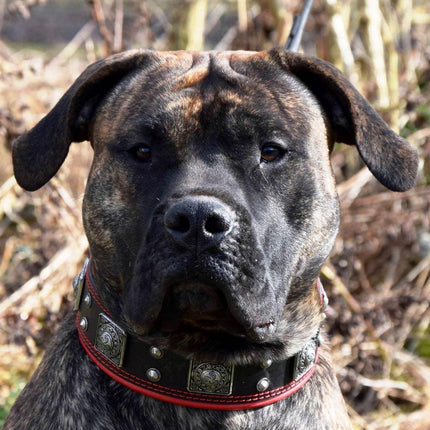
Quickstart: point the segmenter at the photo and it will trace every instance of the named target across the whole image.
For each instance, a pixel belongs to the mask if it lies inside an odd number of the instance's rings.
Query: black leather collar
[[[180,405],[207,409],[230,410],[248,409],[264,406],[283,399],[299,390],[311,377],[315,370],[318,357],[319,338],[317,333],[298,354],[280,362],[265,362],[258,365],[246,365],[242,366],[216,362],[189,360],[169,350],[161,350],[140,340],[137,336],[125,332],[112,318],[100,299],[89,274],[87,260],[81,273],[74,281],[76,319],[80,342],[88,355],[98,367],[115,380],[133,390],[150,397]],[[324,291],[319,287],[320,294]]]

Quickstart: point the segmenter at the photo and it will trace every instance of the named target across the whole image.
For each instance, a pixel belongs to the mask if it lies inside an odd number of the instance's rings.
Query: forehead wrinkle
[[[204,54],[193,56],[192,63],[187,71],[183,74],[178,77],[173,89],[178,90],[184,89],[195,86],[209,76],[210,72],[209,63],[209,56]]]
[[[220,81],[225,82],[234,87],[242,86],[250,81],[249,77],[235,70],[232,66],[233,53],[229,52],[219,52],[213,51],[211,52],[195,53],[191,54],[193,59],[186,71],[174,77],[171,87],[174,90],[179,90],[195,86],[199,86],[204,84],[208,81],[213,84]],[[246,62],[249,55],[244,55],[242,60]]]
[[[218,128],[228,118],[234,121],[231,115],[241,106],[246,106],[249,113],[257,118],[263,116],[265,121],[271,123],[270,112],[286,112],[285,119],[287,123],[291,116],[291,111],[288,107],[292,104],[297,106],[298,115],[293,115],[296,122],[300,115],[301,96],[299,88],[295,88],[295,80],[289,79],[287,75],[280,76],[277,70],[261,62],[260,56],[236,53],[208,52],[204,53],[181,53],[169,54],[158,63],[158,67],[151,68],[148,74],[140,69],[118,88],[110,98],[112,103],[120,104],[122,112],[129,112],[126,123],[130,123],[131,119],[141,117],[140,120],[154,126],[160,125],[166,134],[178,135],[181,127],[191,133],[198,133],[199,122]],[[112,123],[118,128],[125,118],[121,115],[109,115],[110,130]],[[142,94],[140,101],[129,95]],[[268,80],[278,85],[268,85]],[[207,121],[201,121],[203,114]],[[146,122],[142,116],[147,118]]]
[[[162,101],[164,97],[170,98],[171,94],[189,88],[196,87],[197,92],[213,93],[202,95],[202,97],[211,99],[219,95],[221,101],[237,104],[241,102],[241,98],[234,89],[243,87],[246,82],[250,84],[249,77],[235,71],[231,66],[232,53],[213,52],[194,53],[180,51],[172,53],[167,53],[161,57],[157,67],[151,68],[148,74],[140,70],[130,79],[126,86],[130,92],[142,91],[153,97]],[[189,103],[188,111],[197,112],[201,105],[201,100],[195,99],[193,103]],[[169,110],[179,103],[169,100],[167,106]],[[230,83],[228,87],[219,80]],[[245,60],[250,55],[243,55]],[[127,106],[127,100],[123,100]]]
[[[227,55],[220,52],[216,52],[211,55],[211,63],[210,61],[211,70],[215,75],[231,85],[236,86],[242,86],[247,83],[249,83],[249,77],[246,75],[239,72],[232,67],[232,55]]]

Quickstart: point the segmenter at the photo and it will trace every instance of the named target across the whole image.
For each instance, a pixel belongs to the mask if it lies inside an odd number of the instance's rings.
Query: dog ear
[[[143,68],[155,55],[145,51],[136,50],[125,53],[114,55],[91,65],[83,72],[50,112],[37,124],[29,131],[20,136],[12,145],[12,153],[14,172],[17,182],[25,189],[31,191],[37,190],[54,176],[66,158],[71,142],[79,142],[89,139],[91,120],[99,103],[125,76],[137,68]]]
[[[293,74],[308,87],[315,96],[325,112],[330,126],[331,137],[334,141],[356,146],[362,159],[375,177],[386,187],[395,191],[404,191],[409,189],[414,185],[418,167],[418,156],[416,150],[404,139],[391,130],[382,119],[339,70],[328,62],[315,58],[310,58],[278,48],[270,51],[269,55],[285,70]]]

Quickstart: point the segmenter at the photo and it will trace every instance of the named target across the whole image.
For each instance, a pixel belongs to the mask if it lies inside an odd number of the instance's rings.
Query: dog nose
[[[174,203],[167,210],[164,217],[164,222],[166,230],[177,243],[191,250],[195,250],[199,252],[209,248],[217,246],[230,232],[232,228],[234,216],[232,211],[223,203],[216,198],[199,196],[201,197],[188,197]]]

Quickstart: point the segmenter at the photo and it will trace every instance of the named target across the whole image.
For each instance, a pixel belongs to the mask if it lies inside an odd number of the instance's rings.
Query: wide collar
[[[168,350],[162,350],[141,340],[134,334],[128,333],[114,321],[98,295],[89,273],[87,260],[81,273],[74,280],[76,320],[80,342],[89,357],[100,369],[117,382],[143,395],[163,401],[189,407],[220,410],[238,410],[262,407],[284,399],[296,392],[305,385],[314,373],[318,359],[319,338],[318,333],[309,341],[299,353],[285,360],[277,362],[268,361],[255,365],[237,365],[212,361],[200,361],[186,358]],[[323,299],[323,287],[318,283],[318,289]]]

